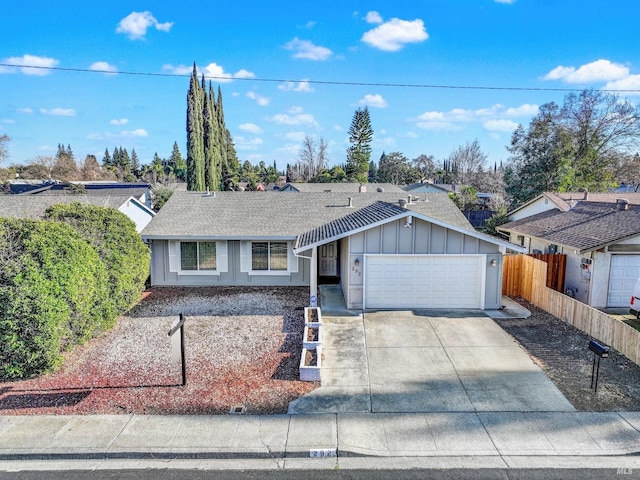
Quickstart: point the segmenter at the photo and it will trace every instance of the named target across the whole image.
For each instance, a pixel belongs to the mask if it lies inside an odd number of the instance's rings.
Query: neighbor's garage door
[[[640,255],[612,255],[611,262],[608,292],[607,306],[612,307],[624,307],[628,306],[635,285],[640,276]]]
[[[473,255],[428,255],[422,256],[376,255],[366,257],[364,291],[365,297],[364,308],[481,308],[483,295],[482,288],[483,256]]]

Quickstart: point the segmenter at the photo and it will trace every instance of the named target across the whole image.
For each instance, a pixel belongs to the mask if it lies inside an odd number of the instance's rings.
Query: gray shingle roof
[[[329,222],[303,234],[298,237],[294,248],[298,249],[316,243],[343,235],[363,227],[406,213],[407,210],[397,205],[385,202],[378,201],[359,210],[347,214],[340,218]]]
[[[44,214],[46,209],[50,206],[58,204],[66,204],[76,202],[117,209],[125,203],[131,196],[127,194],[112,195],[16,195],[5,194],[0,196],[0,217],[23,218],[41,218]]]
[[[325,193],[336,192],[358,194],[361,186],[359,183],[289,183],[288,185],[302,193]],[[404,190],[399,186],[388,183],[368,183],[364,185],[367,194],[368,193],[403,192]],[[384,192],[378,192],[378,189],[382,189]]]
[[[405,193],[350,194],[342,193],[301,193],[289,195],[260,192],[217,192],[208,196],[200,192],[180,192],[176,191],[141,234],[145,238],[195,238],[200,237],[226,239],[252,239],[269,238],[294,239],[299,235],[311,232],[321,227],[342,231],[350,222],[365,221],[369,218],[380,218],[379,215],[396,215],[404,211],[399,206],[399,200],[407,198]],[[427,193],[419,195],[419,200],[407,205],[407,209],[461,229],[473,230],[468,221],[446,194],[436,193]],[[353,200],[349,208],[349,198]]]
[[[559,244],[573,248],[581,252],[588,252],[636,235],[640,235],[640,208],[630,205],[628,210],[618,210],[615,203],[589,202],[578,202],[571,210],[564,212],[555,209],[502,225],[499,230],[511,232],[541,239],[553,244]]]

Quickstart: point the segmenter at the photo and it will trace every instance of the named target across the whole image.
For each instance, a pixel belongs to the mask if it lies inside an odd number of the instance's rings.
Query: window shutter
[[[251,268],[251,241],[240,241],[240,272],[250,272]]]
[[[179,272],[180,258],[179,252],[180,248],[180,241],[168,241],[169,266],[169,272]]]
[[[295,256],[293,250],[293,246],[291,242],[288,242],[287,249],[288,247],[288,260],[289,272],[292,273],[298,273],[299,269],[298,265],[299,263],[299,258]]]
[[[217,263],[217,270],[220,272],[228,272],[228,250],[227,241],[216,241]]]

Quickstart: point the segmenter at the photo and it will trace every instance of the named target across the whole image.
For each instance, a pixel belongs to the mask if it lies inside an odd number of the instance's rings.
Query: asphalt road
[[[434,479],[455,480],[579,480],[600,480],[606,478],[640,478],[640,471],[605,469],[448,469],[390,470],[252,470],[248,471],[188,470],[164,470],[151,469],[147,470],[118,470],[11,472],[0,472],[0,480],[82,480],[86,479],[99,480],[250,480],[416,480]]]

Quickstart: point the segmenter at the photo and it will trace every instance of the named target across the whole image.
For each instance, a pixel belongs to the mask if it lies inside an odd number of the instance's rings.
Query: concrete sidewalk
[[[459,466],[475,459],[469,466],[491,466],[495,468],[526,468],[530,466],[601,467],[615,457],[615,468],[640,468],[640,445],[640,413],[588,413],[584,412],[522,413],[481,412],[477,413],[282,415],[266,416],[0,416],[0,472],[25,467],[42,459],[47,466],[59,461],[92,461],[92,466],[101,461],[186,460],[244,460],[267,460],[279,468],[311,465],[315,468],[328,468],[337,464],[356,468],[374,465],[412,466],[441,464],[445,459]],[[309,458],[314,454],[337,455],[337,458]],[[379,463],[370,463],[375,456]]]

